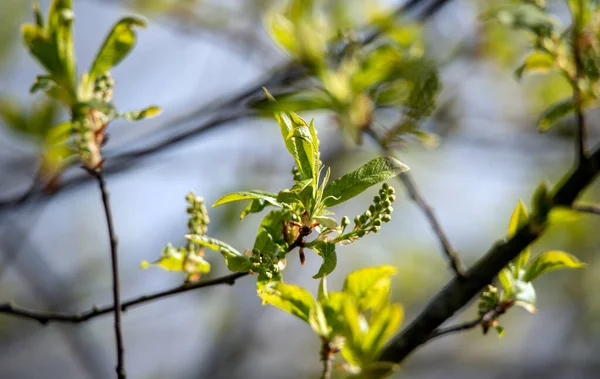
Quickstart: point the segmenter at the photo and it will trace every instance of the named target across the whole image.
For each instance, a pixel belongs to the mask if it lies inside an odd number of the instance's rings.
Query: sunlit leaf
[[[526,207],[524,203],[520,199],[519,202],[513,213],[509,222],[508,231],[508,238],[512,238],[520,229],[524,227],[528,224],[529,220]],[[514,274],[516,279],[518,274],[528,261],[530,256],[530,250],[528,246],[521,252],[513,262],[515,266]]]
[[[570,268],[575,269],[584,267],[587,265],[581,262],[574,256],[562,251],[549,251],[542,253],[533,259],[526,268],[526,271],[523,280],[530,282],[543,274],[557,269]]]
[[[575,110],[572,98],[568,98],[553,104],[543,111],[537,123],[538,129],[539,131],[544,132],[548,130],[555,122],[564,117],[574,112]]]
[[[235,192],[224,196],[215,201],[215,203],[211,206],[214,207],[236,201],[247,200],[251,200],[258,199],[263,200],[274,206],[283,207],[283,205],[276,200],[276,194],[271,193],[263,191],[254,190],[250,191],[245,191]]]
[[[270,283],[258,294],[264,302],[283,310],[299,318],[308,323],[310,311],[315,308],[315,302],[310,292],[303,288],[295,285],[282,283]]]
[[[337,264],[337,257],[335,249],[335,243],[330,243],[323,242],[319,243],[312,247],[313,250],[323,258],[322,264],[317,274],[312,278],[321,278],[327,275],[332,272],[335,268]]]
[[[358,195],[370,187],[393,177],[409,169],[409,167],[392,157],[379,157],[370,161],[358,169],[345,175],[329,184],[325,189],[323,195],[323,202],[328,207],[342,203]]]
[[[371,318],[369,320],[369,329],[365,337],[364,342],[363,349],[369,353],[371,358],[375,358],[384,346],[387,341],[395,334],[403,319],[403,309],[401,305],[397,304],[389,304],[389,305],[382,307],[372,314]]]
[[[344,283],[343,291],[355,299],[359,311],[362,312],[368,309],[378,306],[387,301],[389,294],[391,283],[391,276],[396,273],[396,269],[392,266],[387,265],[383,265],[378,267],[372,267],[360,269],[353,272],[348,275]]]
[[[203,246],[207,247],[215,251],[221,252],[225,257],[232,256],[243,256],[243,254],[238,251],[227,243],[221,241],[214,238],[209,237],[202,235],[191,234],[184,236],[188,239]]]
[[[515,71],[516,76],[520,79],[524,73],[532,74],[530,73],[546,73],[555,67],[556,62],[555,58],[544,52],[535,51],[526,57],[523,64]]]
[[[113,67],[120,63],[128,54],[136,43],[136,34],[133,27],[145,27],[147,23],[143,20],[135,17],[125,17],[117,22],[107,36],[102,46],[98,52],[89,73],[92,80],[108,71]]]
[[[157,106],[151,106],[139,111],[129,111],[119,115],[118,117],[123,118],[129,121],[136,121],[157,116],[162,112],[161,108]]]

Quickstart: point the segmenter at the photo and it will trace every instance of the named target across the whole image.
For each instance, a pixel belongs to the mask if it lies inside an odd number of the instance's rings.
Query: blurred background
[[[185,195],[192,190],[210,203],[231,190],[258,189],[274,191],[291,186],[291,158],[286,152],[274,119],[236,116],[237,108],[223,105],[257,83],[275,75],[291,58],[267,36],[263,20],[277,0],[76,0],[75,50],[80,67],[88,66],[109,28],[122,15],[139,14],[149,18],[149,28],[140,31],[138,44],[131,55],[112,72],[116,85],[114,101],[120,109],[138,109],[154,103],[164,108],[162,116],[139,123],[114,122],[109,126],[110,141],[105,149],[109,184],[120,248],[122,299],[128,299],[180,284],[184,276],[154,268],[140,270],[141,260],[155,260],[166,243],[183,244],[186,230]],[[441,138],[436,148],[409,141],[397,154],[411,168],[413,177],[467,266],[473,263],[506,234],[507,223],[519,198],[527,202],[542,179],[555,184],[572,164],[575,146],[572,119],[566,118],[547,134],[538,134],[534,123],[545,106],[569,94],[567,84],[552,76],[517,79],[513,73],[528,46],[528,36],[479,17],[490,6],[486,0],[421,1],[404,13],[398,22],[418,22],[423,26],[426,53],[438,63],[443,87],[434,113],[423,127]],[[0,303],[11,300],[27,308],[72,312],[111,303],[109,246],[98,188],[79,167],[68,169],[56,194],[37,192],[19,204],[18,198],[32,187],[38,166],[38,144],[0,118],[0,286]],[[127,310],[123,318],[127,370],[130,378],[318,378],[320,344],[307,325],[273,307],[263,307],[255,292],[255,278],[245,277],[234,285],[189,292]],[[440,338],[413,353],[394,378],[597,378],[600,371],[600,254],[600,218],[584,215],[554,227],[532,247],[535,254],[549,248],[567,250],[590,265],[587,269],[552,273],[537,281],[538,313],[532,316],[518,307],[500,319],[507,332],[501,340],[494,332],[483,337],[479,329]],[[346,275],[356,268],[386,264],[398,266],[392,297],[405,306],[405,326],[451,277],[437,240],[422,213],[406,195],[400,182],[389,182],[399,191],[392,221],[378,233],[338,250],[338,267],[331,277],[329,288],[340,288]],[[106,315],[80,325],[39,323],[0,315],[0,378],[113,378],[115,353],[112,316]],[[45,106],[42,95],[30,95],[29,89],[40,68],[26,52],[19,36],[19,25],[32,20],[29,0],[3,0],[0,4],[0,94],[27,118]],[[304,112],[303,118],[315,117],[325,161],[335,178],[380,153],[370,140],[359,146],[347,143],[327,112]],[[260,216],[252,215],[239,223],[240,204],[210,209],[209,235],[225,240],[240,250],[252,246]],[[286,282],[298,283],[316,292],[318,281],[311,279],[322,259],[308,251],[306,266],[291,258],[285,273]],[[214,119],[225,121],[151,154],[118,160],[124,153],[158,143]],[[395,12],[404,2],[352,0],[340,2],[354,13]],[[367,208],[375,192],[368,192],[335,212],[353,218]],[[206,253],[214,269],[206,278],[224,275],[227,271],[218,253]],[[590,143],[599,141],[598,115],[590,113]],[[582,200],[600,202],[600,185],[588,188]],[[475,319],[477,308],[473,305],[450,322]],[[563,1],[549,2],[562,21],[568,20]],[[48,109],[45,117],[64,120],[65,114]],[[41,1],[41,9],[47,9],[49,1]]]

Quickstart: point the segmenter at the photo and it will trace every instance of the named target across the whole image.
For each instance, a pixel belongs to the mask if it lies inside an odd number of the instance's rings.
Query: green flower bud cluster
[[[186,201],[188,202],[188,206],[186,210],[189,215],[188,226],[189,233],[192,234],[204,235],[207,231],[210,220],[204,203],[204,199],[201,197],[196,195],[191,191],[186,197]]]
[[[354,227],[351,232],[338,236],[335,241],[349,243],[370,233],[376,233],[380,231],[382,224],[391,221],[391,214],[393,210],[392,204],[395,200],[395,192],[394,188],[384,183],[379,191],[379,194],[374,197],[373,202],[364,213],[355,217],[353,221]],[[349,218],[343,217],[341,221],[342,231],[349,225]]]
[[[115,84],[110,73],[107,72],[97,77],[94,83],[94,97],[99,100],[107,103],[111,101],[113,97],[113,91]]]
[[[252,271],[256,273],[264,275],[270,279],[279,274],[281,270],[285,267],[285,261],[276,256],[272,256],[268,254],[262,254],[258,249],[253,249],[249,258],[248,258],[252,265]]]
[[[486,314],[492,310],[496,308],[501,301],[501,297],[499,292],[497,288],[489,284],[486,289],[480,296],[480,300],[478,304],[478,315],[482,316]]]

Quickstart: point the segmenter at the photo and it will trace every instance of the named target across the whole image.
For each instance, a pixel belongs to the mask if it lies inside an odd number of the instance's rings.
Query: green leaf
[[[134,30],[134,26],[141,27],[145,27],[147,23],[143,20],[135,17],[125,17],[117,22],[107,36],[102,46],[98,52],[89,72],[91,81],[108,71],[122,61],[129,53],[135,44],[136,40],[136,34]]]
[[[572,98],[568,98],[553,104],[543,111],[537,123],[538,130],[541,132],[545,132],[550,129],[553,124],[560,119],[574,112],[575,110],[574,104]]]
[[[534,288],[531,282],[527,282],[523,280],[513,280],[513,291],[510,297],[511,299],[515,300],[515,305],[522,307],[531,313],[535,313],[536,293]]]
[[[186,259],[185,252],[174,248],[173,246],[169,244],[163,250],[159,259],[153,262],[142,261],[140,267],[143,269],[153,266],[159,267],[167,271],[183,271]],[[206,261],[200,256],[194,256],[187,259],[193,259],[198,271],[202,273],[206,273],[210,272],[210,263]]]
[[[503,6],[496,9],[492,13],[501,23],[519,29],[529,30],[538,35],[544,35],[554,28],[558,23],[554,17],[544,10],[533,4],[513,4]]]
[[[391,276],[395,274],[396,270],[393,266],[387,265],[360,269],[349,274],[346,279],[344,284],[343,291],[352,297],[356,301],[357,307],[360,312],[366,311],[367,309],[379,307],[383,303],[387,302],[391,284]]]
[[[520,229],[524,227],[528,224],[529,220],[526,207],[524,203],[520,199],[519,202],[513,213],[509,222],[508,231],[508,238],[512,238]],[[525,265],[528,261],[530,256],[530,249],[531,248],[527,247],[512,261],[515,266],[514,272],[514,277],[517,278],[521,270]]]
[[[511,296],[510,295],[513,291],[513,276],[510,270],[506,268],[503,268],[498,275],[499,280],[505,291],[507,296]]]
[[[532,200],[532,211],[534,216],[538,218],[547,219],[549,214],[552,210],[552,200],[549,192],[547,183],[544,181],[539,185],[534,193]]]
[[[131,122],[154,117],[158,115],[162,112],[161,108],[157,106],[151,106],[139,111],[129,111],[118,115],[119,118],[123,118]]]
[[[524,61],[524,62],[515,72],[518,79],[521,79],[524,73],[546,73],[555,67],[556,61],[554,57],[545,52],[535,51],[527,56]]]
[[[225,258],[226,264],[229,270],[233,272],[248,272],[252,269],[252,264],[246,256],[230,255],[226,255]]]
[[[245,218],[248,214],[254,213],[258,213],[264,210],[264,209],[268,204],[267,202],[261,199],[254,199],[250,201],[250,202],[242,212],[240,216],[241,220]]]
[[[233,256],[243,256],[243,254],[238,251],[227,243],[221,241],[214,238],[209,237],[202,235],[191,234],[184,237],[188,239],[203,246],[207,247],[215,251],[217,251],[227,258]]]
[[[329,292],[326,298],[319,299],[319,302],[322,307],[328,325],[331,329],[331,335],[337,334],[338,335],[343,333],[345,328],[344,314],[343,311],[344,302],[349,298],[348,295],[340,292]]]
[[[318,159],[314,160],[318,155],[318,142],[313,141],[313,134],[304,120],[296,114],[292,112],[279,112],[274,114],[280,128],[287,149],[292,156],[302,176],[302,180],[312,179],[316,186],[316,177],[318,174]],[[270,94],[266,88],[263,88],[268,99],[275,102],[274,97]]]
[[[214,207],[236,201],[246,200],[253,199],[258,199],[263,200],[272,205],[280,207],[284,205],[276,200],[277,195],[272,193],[256,190],[251,191],[243,191],[231,193],[222,197],[215,201],[215,203],[211,206]]]
[[[64,79],[62,70],[62,66],[54,44],[44,30],[44,29],[32,24],[24,24],[22,27],[22,31],[24,42],[29,51],[38,61],[51,75],[58,82],[64,83]]]
[[[313,277],[314,279],[321,278],[331,273],[335,269],[337,262],[337,256],[335,250],[335,244],[331,243],[321,242],[312,247],[313,250],[323,258],[322,264],[317,274]]]
[[[562,251],[548,251],[543,253],[542,253],[533,259],[526,268],[526,271],[523,280],[527,282],[531,282],[543,274],[558,269],[568,268],[575,269],[584,267],[587,265],[581,262],[574,256]]]
[[[364,355],[362,350],[363,342],[365,335],[365,331],[361,325],[366,323],[363,316],[359,312],[355,304],[351,299],[347,299],[344,303],[343,308],[345,327],[346,325],[345,332],[346,341],[342,348],[341,352],[344,358],[351,364],[360,367],[364,361]]]
[[[36,25],[42,28],[44,27],[44,22],[42,13],[39,5],[39,1],[38,0],[34,0],[33,3],[33,7],[34,17],[36,21]]]
[[[387,341],[394,335],[401,323],[403,318],[403,307],[399,304],[390,304],[383,307],[376,312],[373,313],[369,321],[369,328],[363,343],[363,350],[369,353],[371,359],[375,358],[384,346]]]
[[[326,207],[330,207],[344,202],[358,195],[370,187],[393,177],[409,169],[406,165],[392,157],[379,157],[370,161],[355,171],[351,172],[332,182],[325,188],[323,195],[323,201]]]
[[[283,310],[309,323],[309,315],[311,310],[315,309],[315,302],[310,292],[305,289],[295,285],[277,282],[275,283],[271,283],[265,287],[263,291],[258,294],[264,302]]]
[[[317,222],[321,225],[325,227],[330,229],[334,229],[338,227],[338,224],[336,220],[332,218],[323,216],[317,216],[312,219]]]
[[[73,24],[75,16],[72,10],[71,0],[54,0],[50,8],[55,7],[54,11],[50,10],[49,17],[50,35],[54,42],[58,58],[61,63],[62,75],[65,81],[65,86],[71,94],[75,92],[76,61],[74,49],[73,36]]]
[[[264,217],[261,223],[253,248],[264,254],[274,255],[277,251],[279,246],[285,244],[286,242],[283,237],[283,221],[285,220],[286,216],[284,212],[280,210],[273,210]]]
[[[319,336],[328,338],[332,330],[327,323],[327,319],[326,318],[321,304],[317,303],[316,306],[309,311],[309,316],[308,320],[309,324],[315,333]]]
[[[266,114],[270,116],[274,113],[287,112],[298,112],[314,110],[328,109],[332,107],[332,102],[328,95],[323,91],[319,89],[308,89],[286,94],[279,94],[276,102],[269,100],[258,101],[252,104],[253,108],[258,109],[261,113],[261,115]]]

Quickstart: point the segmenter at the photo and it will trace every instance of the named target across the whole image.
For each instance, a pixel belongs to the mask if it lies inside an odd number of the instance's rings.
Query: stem
[[[100,188],[107,224],[110,242],[111,254],[111,265],[113,288],[114,327],[116,342],[117,363],[116,370],[118,379],[126,379],[126,374],[124,356],[124,346],[122,333],[121,318],[120,284],[119,277],[118,252],[118,246],[117,237],[114,228],[111,206],[109,198],[109,193],[101,168],[94,171],[90,171],[97,180]]]
[[[578,212],[600,215],[600,206],[596,205],[574,205],[573,204],[572,209]]]
[[[0,304],[0,314],[4,314],[35,320],[45,325],[51,322],[55,322],[79,324],[102,315],[108,314],[114,311],[114,304],[98,307],[95,306],[84,312],[69,314],[53,312],[36,311],[20,307],[12,303]],[[173,295],[197,289],[224,284],[233,285],[237,279],[248,275],[250,273],[235,273],[230,275],[211,280],[189,284],[185,284],[155,293],[147,295],[140,296],[122,303],[120,309],[124,312],[130,307],[147,303]]]
[[[408,171],[400,173],[399,177],[406,189],[409,196],[423,212],[437,237],[445,255],[448,260],[453,271],[457,277],[462,278],[464,274],[464,268],[461,262],[458,254],[454,249],[431,208],[420,193],[416,185]],[[394,155],[394,153],[378,135],[371,129],[364,129],[365,133],[371,137],[379,146],[385,154]]]
[[[445,328],[438,328],[432,333],[428,339],[428,341],[444,335],[463,331],[475,328],[483,321],[483,315],[477,319],[452,326]]]
[[[333,368],[334,355],[336,351],[328,340],[321,336],[322,345],[321,352],[321,360],[323,364],[323,367],[320,379],[331,379]]]

